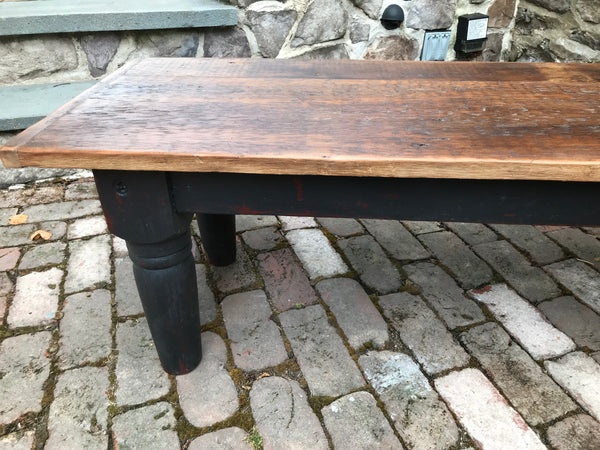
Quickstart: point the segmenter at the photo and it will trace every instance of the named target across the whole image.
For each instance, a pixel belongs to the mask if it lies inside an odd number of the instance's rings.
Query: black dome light
[[[398,28],[404,20],[404,11],[399,5],[393,4],[387,7],[384,11],[380,19],[382,24],[385,28],[389,30]]]

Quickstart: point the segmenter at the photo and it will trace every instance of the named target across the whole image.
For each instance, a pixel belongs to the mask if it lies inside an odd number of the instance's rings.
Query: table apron
[[[178,212],[199,212],[213,214],[265,214],[334,217],[354,217],[433,221],[594,226],[600,225],[600,183],[514,180],[482,180],[311,176],[265,175],[225,173],[199,173],[167,172],[174,206]]]

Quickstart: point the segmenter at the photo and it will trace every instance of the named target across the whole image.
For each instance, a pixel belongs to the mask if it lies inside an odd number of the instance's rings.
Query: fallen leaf
[[[39,239],[48,240],[52,237],[52,233],[49,232],[44,230],[37,230],[30,236],[30,240],[34,241]]]
[[[11,225],[15,225],[22,224],[26,222],[28,218],[28,215],[22,214],[16,214],[18,215],[14,215],[9,218],[9,222]]]
[[[257,379],[259,380],[266,377],[270,377],[271,376],[270,374],[265,372],[266,373],[262,373]]]

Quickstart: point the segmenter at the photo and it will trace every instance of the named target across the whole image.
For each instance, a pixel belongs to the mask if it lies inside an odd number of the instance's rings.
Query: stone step
[[[2,101],[2,108],[0,108],[0,131],[18,130],[27,128],[96,83],[94,80],[80,82],[43,84],[33,85],[0,87],[0,97]]]
[[[37,0],[24,2],[0,2],[0,36],[54,33],[163,29],[226,26],[231,26],[237,24],[237,9],[233,6],[222,4],[214,0]]]

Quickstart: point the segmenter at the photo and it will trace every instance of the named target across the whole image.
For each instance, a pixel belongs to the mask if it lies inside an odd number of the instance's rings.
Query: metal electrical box
[[[451,35],[451,31],[445,30],[447,31],[429,31],[425,32],[421,61],[445,61]]]

